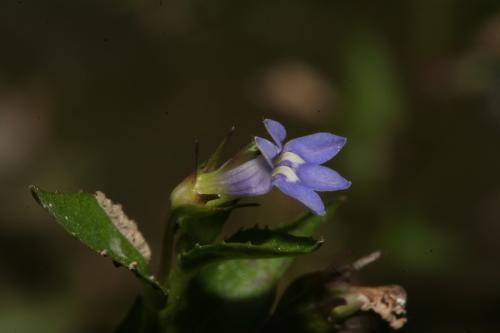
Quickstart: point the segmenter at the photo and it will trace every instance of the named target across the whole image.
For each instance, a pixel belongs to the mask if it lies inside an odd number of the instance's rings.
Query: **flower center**
[[[287,151],[287,152],[282,153],[279,157],[276,163],[278,165],[283,162],[290,162],[294,168],[295,167],[296,167],[306,162],[298,155],[292,152]]]
[[[285,176],[287,181],[290,182],[297,182],[299,179],[295,172],[291,167],[285,166],[279,166],[275,168],[272,174],[273,178],[274,177],[279,174],[283,175]]]

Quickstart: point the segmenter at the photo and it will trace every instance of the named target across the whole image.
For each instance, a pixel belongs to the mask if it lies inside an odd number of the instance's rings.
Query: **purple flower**
[[[321,165],[335,156],[342,148],[346,142],[346,138],[323,132],[313,134],[293,139],[284,144],[286,133],[284,126],[278,122],[267,118],[263,123],[275,143],[260,137],[255,137],[255,143],[272,170],[271,177],[271,184],[277,187],[284,193],[298,200],[318,215],[325,215],[324,203],[316,192],[344,190],[352,184],[332,169]]]
[[[335,156],[341,149],[346,142],[345,138],[328,133],[318,133],[293,139],[284,144],[286,133],[285,127],[275,120],[265,119],[264,124],[274,143],[261,137],[255,137],[255,146],[246,151],[251,157],[240,163],[233,163],[232,159],[215,171],[198,175],[195,187],[196,192],[200,194],[217,194],[219,198],[218,202],[222,202],[229,198],[260,195],[268,193],[274,185],[284,193],[296,199],[302,203],[316,214],[325,215],[324,203],[316,192],[344,190],[352,184],[333,170],[321,165]]]

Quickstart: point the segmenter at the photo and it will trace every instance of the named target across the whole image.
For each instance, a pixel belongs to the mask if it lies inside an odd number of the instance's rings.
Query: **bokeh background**
[[[327,130],[349,138],[346,148],[329,164],[353,182],[347,200],[335,218],[320,230],[327,242],[320,252],[300,260],[291,270],[289,279],[301,272],[342,264],[378,248],[386,255],[358,278],[363,284],[403,284],[409,293],[409,322],[402,332],[498,332],[500,328],[500,174],[500,1],[430,0],[388,1],[210,0],[99,1],[95,0],[1,0],[0,5],[0,332],[111,332],[127,310],[140,287],[126,269],[118,269],[65,234],[31,198],[27,185],[34,184],[51,191],[101,190],[125,207],[127,213],[138,222],[155,253],[159,252],[170,190],[194,168],[194,140],[198,138],[204,159],[234,123],[238,130],[230,146],[233,152],[257,134],[264,135],[261,120],[267,116],[285,123],[291,137]],[[304,211],[300,205],[276,191],[258,200],[262,207],[238,211],[231,219],[229,230],[240,223],[261,225],[285,222]]]

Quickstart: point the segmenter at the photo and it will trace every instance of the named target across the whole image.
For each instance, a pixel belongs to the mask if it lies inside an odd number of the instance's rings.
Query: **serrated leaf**
[[[181,264],[183,268],[188,269],[199,267],[222,260],[246,259],[257,258],[267,258],[290,257],[311,253],[319,248],[322,242],[306,237],[299,237],[267,229],[251,229],[239,232],[230,238],[225,242],[197,246],[187,252],[180,255]]]
[[[250,259],[226,261],[208,266],[199,274],[198,279],[207,291],[226,299],[236,299],[256,297],[273,289],[279,280],[283,275],[294,258],[276,258],[274,259]],[[327,214],[324,216],[318,216],[311,213],[307,213],[291,223],[274,229],[279,232],[287,232],[294,236],[310,237],[322,223],[331,218],[334,212],[339,205],[340,201],[326,203],[326,210]],[[249,279],[241,279],[240,276],[245,276]]]
[[[156,288],[162,288],[156,280],[151,274],[147,265],[147,261],[141,253],[118,229],[97,201],[95,195],[88,193],[81,192],[75,193],[67,193],[49,192],[41,190],[35,186],[31,186],[30,188],[35,199],[42,207],[46,209],[65,230],[93,250],[104,256],[108,256],[115,262],[131,270],[142,279]]]
[[[201,269],[190,289],[191,300],[187,317],[186,331],[196,331],[203,323],[203,330],[212,332],[248,332],[253,328],[263,324],[267,319],[274,301],[277,284],[293,260],[293,256],[283,258],[259,259],[244,259],[226,260],[209,265]],[[308,213],[290,224],[276,228],[280,232],[287,232],[295,236],[311,236],[319,225],[330,218],[338,203],[326,204],[327,216],[321,217]],[[213,320],[213,318],[224,318],[223,322]]]

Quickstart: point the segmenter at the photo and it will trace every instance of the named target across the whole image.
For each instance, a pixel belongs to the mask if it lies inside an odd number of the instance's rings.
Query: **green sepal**
[[[101,207],[93,194],[82,192],[67,193],[49,192],[41,190],[35,186],[31,186],[30,189],[35,200],[70,234],[96,252],[103,256],[109,256],[112,261],[127,268],[132,271],[140,278],[156,289],[161,289],[165,295],[166,292],[151,273],[148,266],[147,261],[137,248],[121,233]]]
[[[233,126],[229,132],[217,147],[213,154],[210,157],[206,162],[201,165],[198,171],[199,172],[204,173],[214,171],[218,168],[222,155],[230,139],[234,133],[235,131],[235,126]]]
[[[249,229],[237,233],[225,241],[218,243],[203,245],[197,245],[189,251],[180,254],[179,259],[182,268],[188,270],[201,267],[210,264],[226,260],[243,259],[268,258],[291,257],[310,253],[316,250],[321,246],[322,242],[308,237],[298,237],[281,232],[268,229]]]

